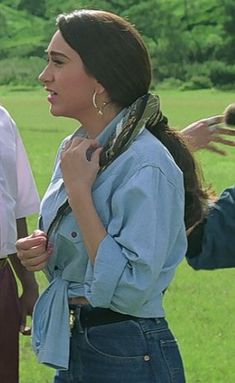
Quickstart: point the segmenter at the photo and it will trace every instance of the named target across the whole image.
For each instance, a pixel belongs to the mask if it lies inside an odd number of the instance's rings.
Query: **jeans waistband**
[[[90,305],[69,305],[70,311],[70,323],[72,328],[76,320],[79,312],[79,320],[82,327],[85,328],[102,325],[114,323],[123,321],[132,320],[136,321],[142,318],[126,314],[119,313],[106,308],[101,308],[95,307],[95,308]]]

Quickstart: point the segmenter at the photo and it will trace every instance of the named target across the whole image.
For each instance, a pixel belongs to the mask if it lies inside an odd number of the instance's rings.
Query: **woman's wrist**
[[[84,203],[85,205],[90,203],[93,204],[91,188],[90,187],[85,185],[81,186],[76,185],[75,187],[72,187],[68,190],[67,191],[69,203],[72,209],[78,209],[83,208]]]

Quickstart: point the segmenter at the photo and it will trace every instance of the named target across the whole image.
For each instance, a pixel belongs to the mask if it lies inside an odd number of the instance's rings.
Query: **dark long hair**
[[[126,107],[132,104],[136,99],[145,94],[148,93],[151,81],[151,65],[149,55],[144,43],[140,35],[134,26],[124,19],[114,14],[108,12],[95,10],[79,10],[66,15],[59,15],[57,19],[57,25],[65,41],[78,53],[82,60],[86,71],[97,79],[104,87],[108,93],[111,101],[121,107]],[[147,129],[165,145],[184,174],[185,200],[185,220],[186,228],[189,228],[202,219],[207,205],[207,193],[203,190],[199,176],[197,172],[196,164],[191,152],[178,132],[168,126],[167,118],[165,117],[161,122],[154,126],[148,126]]]

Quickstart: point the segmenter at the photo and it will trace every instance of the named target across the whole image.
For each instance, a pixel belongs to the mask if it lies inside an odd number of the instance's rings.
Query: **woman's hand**
[[[102,149],[99,145],[96,140],[92,139],[84,139],[76,137],[68,143],[62,151],[61,156],[61,168],[63,176],[65,187],[69,196],[72,192],[76,193],[80,191],[90,191],[95,180],[99,169],[99,159],[100,153]]]
[[[225,151],[218,147],[213,143],[220,143],[229,146],[235,146],[235,141],[224,138],[223,135],[235,136],[235,129],[225,127],[221,127],[220,123],[223,122],[223,116],[218,115],[213,118],[203,119],[195,122],[191,124],[181,131],[184,139],[189,142],[193,149],[196,150],[203,149],[203,148],[224,156],[228,153]]]
[[[20,238],[16,243],[17,255],[20,260],[22,265],[29,271],[37,271],[42,270],[45,266],[49,257],[52,252],[51,246],[47,246],[47,235],[42,231],[36,230],[29,236],[24,238]]]

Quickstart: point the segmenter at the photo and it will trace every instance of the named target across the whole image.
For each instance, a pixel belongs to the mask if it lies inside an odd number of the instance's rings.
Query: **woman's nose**
[[[39,74],[38,79],[39,81],[43,83],[47,82],[52,81],[53,77],[49,70],[48,66],[46,66],[43,71]]]

